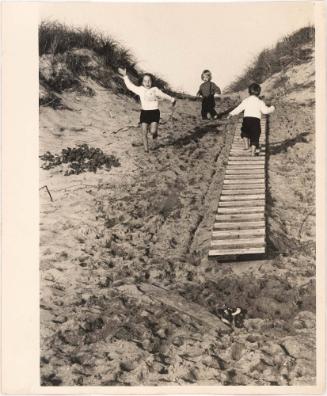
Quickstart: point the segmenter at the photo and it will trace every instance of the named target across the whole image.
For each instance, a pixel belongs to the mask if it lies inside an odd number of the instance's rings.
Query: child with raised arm
[[[254,156],[256,155],[256,149],[259,149],[259,140],[261,132],[261,126],[260,122],[262,114],[270,114],[275,110],[275,106],[267,106],[259,97],[261,90],[260,84],[253,83],[248,87],[249,96],[241,102],[242,103],[229,113],[228,118],[232,116],[236,115],[244,111],[244,116],[242,125],[241,130],[241,137],[244,143],[244,149],[247,150],[251,147],[251,155]]]
[[[176,99],[166,94],[156,87],[153,87],[153,79],[151,75],[147,73],[143,75],[141,87],[134,85],[130,80],[125,69],[119,68],[118,70],[123,78],[127,88],[140,97],[141,105],[140,121],[142,129],[143,140],[145,152],[148,152],[148,133],[150,128],[153,139],[156,139],[158,135],[158,126],[160,118],[160,113],[158,99],[165,99],[171,102],[174,107]]]
[[[212,75],[210,71],[206,69],[201,73],[201,78],[204,82],[200,86],[196,96],[202,96],[202,107],[201,111],[202,119],[204,120],[208,119],[208,113],[211,119],[218,119],[218,115],[215,109],[215,94],[221,95],[221,91],[219,87],[215,83],[211,81],[212,79]]]

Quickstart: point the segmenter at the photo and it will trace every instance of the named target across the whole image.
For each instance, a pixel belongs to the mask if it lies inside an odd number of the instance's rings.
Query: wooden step
[[[254,174],[264,175],[265,173],[263,167],[262,169],[258,168],[246,169],[242,169],[238,168],[234,169],[227,168],[226,170],[226,174],[229,175],[256,175]]]
[[[264,158],[260,158],[259,156],[259,160],[256,160],[252,161],[252,159],[250,159],[247,161],[228,161],[228,166],[245,166],[252,165],[250,166],[256,165],[261,166],[265,166],[265,162]]]
[[[256,184],[260,183],[261,184],[265,184],[265,178],[255,178],[249,179],[245,178],[243,179],[229,178],[225,178],[224,183],[224,185],[241,185],[246,184],[250,185],[252,184]]]
[[[248,206],[252,207],[263,206],[265,205],[265,201],[263,200],[251,200],[243,201],[245,200],[240,200],[238,201],[220,201],[218,205],[220,206],[218,207],[231,207],[244,206],[244,207]]]
[[[261,179],[263,179],[263,173],[258,173],[256,177],[256,174],[244,174],[240,175],[226,174],[225,176],[225,180],[229,180],[236,179],[234,180],[245,179],[250,179],[252,180],[256,178]]]
[[[230,161],[247,162],[247,161],[256,162],[254,161],[260,162],[265,161],[265,157],[263,156],[253,156],[253,158],[250,154],[249,156],[229,156],[229,163]]]
[[[265,157],[265,153],[261,152],[256,156],[254,156],[252,157],[250,153],[244,152],[243,153],[239,152],[236,153],[232,151],[230,153],[229,159],[242,158],[247,158],[245,159],[254,158],[258,158]]]
[[[257,169],[264,170],[265,168],[265,167],[264,163],[260,163],[246,164],[238,163],[236,164],[228,163],[227,170],[250,170]]]
[[[253,221],[260,220],[264,220],[264,212],[260,212],[262,213],[250,213],[246,214],[242,213],[234,214],[222,214],[220,213],[215,216],[216,222],[236,221],[242,221],[255,220]]]
[[[218,210],[218,214],[222,214],[237,213],[235,214],[244,213],[260,213],[265,211],[265,207],[263,206],[259,206],[255,207],[219,207]]]
[[[212,232],[212,237],[215,238],[232,238],[236,239],[239,238],[243,238],[247,236],[264,236],[265,234],[265,229],[263,228],[255,228],[257,229],[237,230],[220,230],[216,231],[216,230]]]
[[[260,220],[258,221],[254,221],[234,222],[222,222],[214,223],[214,229],[244,229],[257,228],[261,228],[265,226],[265,221]]]
[[[246,245],[264,246],[265,241],[265,237],[259,237],[257,238],[237,239],[225,239],[219,240],[219,239],[211,241],[211,246],[232,246],[236,247],[237,246],[242,248],[247,246]]]
[[[265,189],[264,188],[260,188],[260,189],[243,189],[238,190],[230,189],[223,189],[222,192],[223,195],[240,195],[245,194],[243,195],[250,194],[263,194],[265,193]]]
[[[247,189],[255,190],[259,189],[261,190],[265,190],[265,184],[263,183],[258,183],[256,184],[224,184],[223,187],[223,192],[228,190],[229,191],[238,190],[243,192],[243,190],[249,190]]]
[[[246,248],[241,248],[243,249],[238,248],[232,249],[215,249],[209,250],[209,256],[234,256],[243,255],[260,254],[264,254],[265,252],[265,247],[253,248],[248,247]]]
[[[263,200],[265,199],[265,195],[264,193],[262,194],[244,194],[226,195],[221,195],[220,199],[222,200],[220,201],[231,201],[250,200]]]

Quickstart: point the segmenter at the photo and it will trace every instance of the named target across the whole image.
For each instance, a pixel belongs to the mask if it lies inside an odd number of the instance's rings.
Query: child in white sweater
[[[154,139],[156,139],[158,135],[158,126],[160,118],[158,99],[165,99],[169,101],[175,106],[176,99],[166,94],[156,87],[151,86],[153,83],[151,74],[144,74],[143,77],[141,86],[137,86],[132,83],[127,75],[126,69],[119,68],[118,71],[122,75],[127,88],[140,97],[141,105],[140,123],[142,128],[144,148],[147,153],[148,151],[148,133],[149,129]]]
[[[249,149],[249,145],[251,148],[251,152],[252,156],[256,155],[256,149],[259,149],[259,140],[261,132],[261,128],[260,121],[262,114],[270,114],[275,110],[275,106],[267,106],[259,97],[261,90],[261,88],[259,84],[254,83],[249,86],[249,94],[250,96],[243,100],[240,105],[236,107],[233,111],[229,113],[228,118],[232,116],[236,115],[244,111],[244,115],[243,122],[241,129],[241,136],[243,139],[245,150]]]

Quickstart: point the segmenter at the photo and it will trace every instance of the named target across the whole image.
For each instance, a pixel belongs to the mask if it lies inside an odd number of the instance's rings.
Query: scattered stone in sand
[[[178,347],[182,346],[184,343],[184,341],[182,337],[178,336],[174,337],[172,340],[172,344]]]
[[[241,358],[243,351],[245,347],[244,344],[238,343],[240,342],[236,342],[232,345],[231,352],[231,356],[233,360],[237,361]]]

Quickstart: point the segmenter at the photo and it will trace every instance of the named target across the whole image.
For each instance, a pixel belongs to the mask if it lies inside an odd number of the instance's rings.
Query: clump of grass
[[[82,28],[71,27],[55,21],[42,21],[39,27],[39,55],[53,55],[55,59],[65,63],[70,74],[75,77],[82,75],[88,76],[94,79],[104,87],[109,88],[116,87],[118,91],[128,93],[122,82],[116,74],[119,66],[127,69],[129,74],[134,81],[141,80],[143,72],[137,68],[137,62],[134,56],[130,50],[111,37],[88,27]],[[88,49],[98,56],[104,67],[98,69],[95,73],[88,68],[88,57],[71,52],[77,49]],[[170,87],[169,84],[157,75],[153,75],[154,85],[168,93],[177,95]],[[59,92],[66,88],[59,74],[54,80],[54,87],[50,87]],[[71,87],[78,86],[74,78],[74,84],[71,80],[66,83]],[[189,96],[181,93],[176,96],[183,97]]]
[[[39,27],[39,55],[48,54],[62,54],[74,49],[86,48],[93,51],[100,56],[101,56],[106,65],[110,66],[117,69],[120,66],[127,67],[135,71],[136,60],[130,50],[125,48],[111,37],[107,35],[106,36],[88,27],[82,28],[73,28],[58,22],[46,21],[42,21]]]
[[[286,36],[279,41],[274,48],[263,50],[252,63],[248,66],[243,75],[238,78],[228,87],[227,91],[237,92],[246,89],[250,83],[255,82],[260,84],[270,76],[285,69],[289,65],[296,64],[300,64],[311,59],[312,48],[302,48],[306,44],[314,44],[315,30],[313,26],[309,26],[300,29],[292,34]]]
[[[113,167],[120,167],[120,162],[114,155],[106,155],[101,149],[88,146],[86,143],[73,148],[68,147],[62,150],[60,155],[51,153],[49,151],[39,157],[43,161],[42,168],[48,170],[66,163],[68,168],[63,175],[68,176],[85,172],[92,172],[96,173],[97,169],[105,168],[105,169],[109,170]]]

